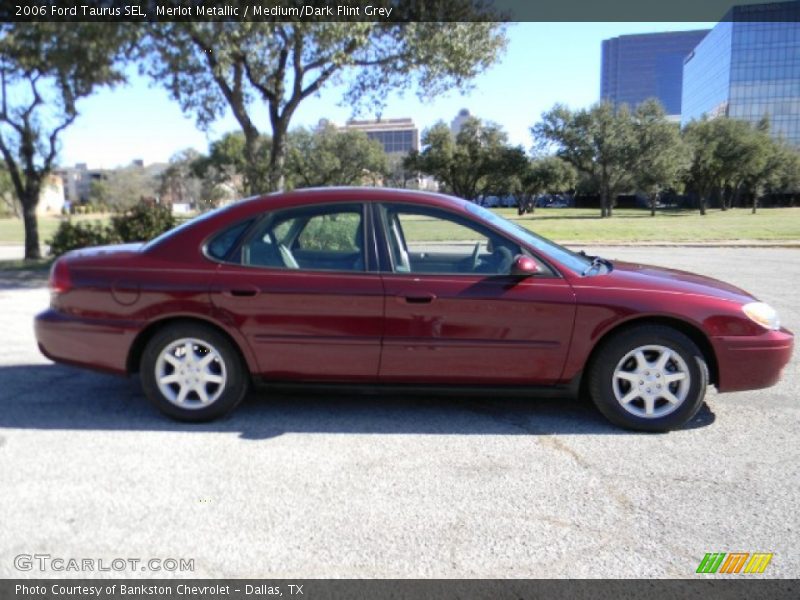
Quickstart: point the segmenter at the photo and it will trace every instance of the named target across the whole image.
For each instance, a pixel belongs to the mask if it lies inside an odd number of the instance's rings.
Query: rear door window
[[[280,211],[269,215],[242,247],[242,263],[246,265],[301,270],[365,271],[364,213],[362,204],[326,204]]]

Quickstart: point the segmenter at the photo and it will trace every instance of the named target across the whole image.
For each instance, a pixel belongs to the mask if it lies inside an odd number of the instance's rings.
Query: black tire
[[[655,325],[640,325],[621,331],[602,343],[589,367],[588,388],[593,401],[602,414],[611,422],[623,428],[642,431],[662,432],[680,428],[695,416],[703,404],[709,377],[706,362],[702,353],[694,342],[681,332],[667,326]],[[673,399],[683,397],[681,402],[670,402],[664,396],[653,400],[651,417],[643,414],[647,409],[646,395],[663,393],[655,390],[656,385],[662,389],[661,382],[679,376],[682,372],[689,376],[687,381],[672,382],[664,386]],[[642,371],[638,358],[628,355],[641,348],[647,349],[642,353],[650,370]],[[666,366],[661,370],[654,367],[658,357],[669,356]],[[627,377],[637,373],[647,373],[634,377],[640,381],[627,381]],[[659,352],[658,348],[665,348],[675,354]],[[615,375],[618,365],[624,378]],[[623,402],[629,395],[634,397],[634,401]],[[658,411],[666,413],[659,416]]]
[[[249,388],[250,378],[238,350],[227,337],[212,327],[198,323],[183,322],[169,325],[158,331],[147,343],[141,359],[140,372],[143,389],[147,397],[162,413],[181,421],[198,422],[209,421],[227,414],[241,402]],[[198,343],[190,343],[193,350],[193,359],[202,361],[203,357],[215,352],[213,360],[205,368],[197,367],[198,371],[207,370],[201,377],[215,376],[223,382],[198,383],[209,400],[208,404],[202,404],[197,386],[191,390],[180,405],[176,402],[184,385],[177,383],[167,385],[174,397],[170,399],[159,386],[157,369],[163,369],[170,360],[158,361],[163,352],[181,340],[193,340]],[[178,374],[178,367],[166,367],[174,370],[166,375]],[[179,360],[183,357],[173,355],[174,360]]]

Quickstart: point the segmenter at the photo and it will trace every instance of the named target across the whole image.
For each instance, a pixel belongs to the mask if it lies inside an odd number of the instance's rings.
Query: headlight
[[[779,319],[776,311],[772,307],[765,303],[761,302],[754,302],[743,305],[742,309],[748,318],[767,329],[775,330],[779,329],[780,325]]]

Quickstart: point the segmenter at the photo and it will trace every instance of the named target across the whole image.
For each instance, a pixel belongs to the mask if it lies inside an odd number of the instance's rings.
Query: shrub
[[[170,206],[144,202],[140,202],[124,213],[111,217],[111,227],[122,242],[147,241],[154,238],[175,226],[175,219]]]
[[[58,256],[71,250],[91,246],[105,245],[116,241],[113,236],[113,230],[97,221],[89,222],[80,222],[74,223],[68,220],[61,222],[53,237],[49,241],[51,255]]]
[[[69,220],[63,221],[49,242],[51,255],[58,256],[70,250],[86,247],[125,242],[147,241],[174,227],[175,219],[169,206],[141,202],[126,212],[113,216],[110,225],[103,226],[99,221],[74,223]]]

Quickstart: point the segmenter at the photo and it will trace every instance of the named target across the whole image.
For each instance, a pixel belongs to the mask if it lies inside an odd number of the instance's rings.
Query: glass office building
[[[351,120],[346,123],[345,128],[347,129],[363,131],[369,139],[377,140],[382,144],[386,153],[391,154],[406,154],[413,150],[419,150],[419,131],[411,118],[402,118],[400,119],[366,120]]]
[[[618,106],[624,103],[632,107],[649,98],[658,98],[668,114],[676,117],[681,114],[683,64],[685,58],[707,34],[709,30],[627,35],[602,41],[601,99],[609,101]]]
[[[789,2],[738,6],[733,8],[686,59],[683,72],[682,125],[705,115],[712,117],[723,115],[756,123],[765,116],[769,118],[772,134],[800,148],[800,1]]]

